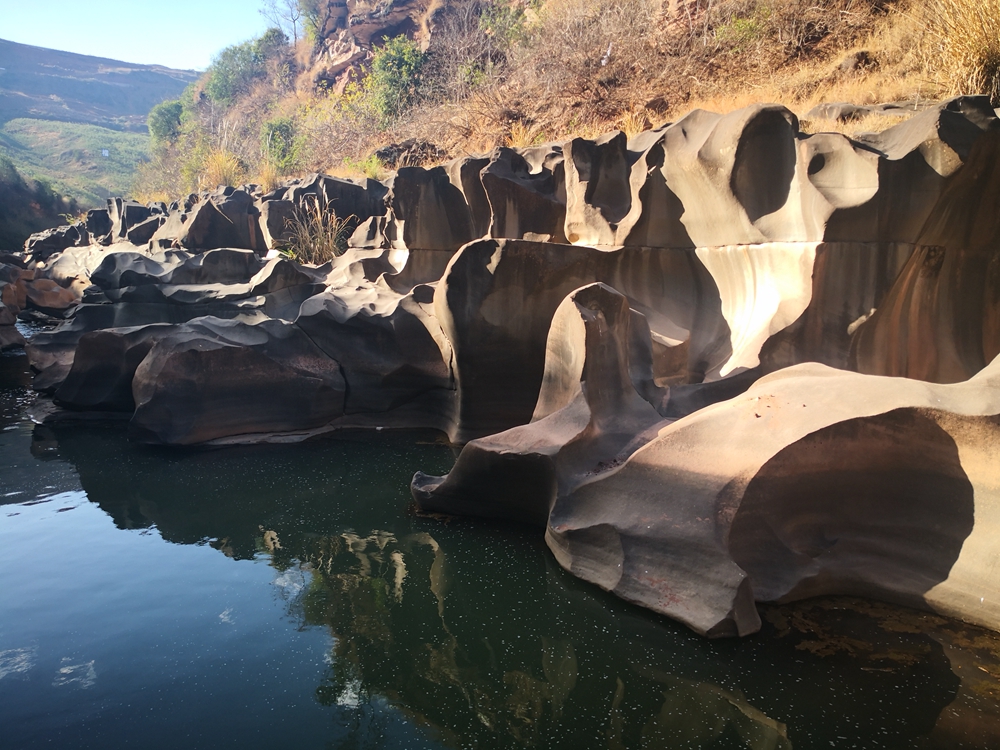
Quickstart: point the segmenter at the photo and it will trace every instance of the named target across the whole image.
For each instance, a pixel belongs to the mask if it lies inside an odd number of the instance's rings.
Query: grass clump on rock
[[[341,255],[346,251],[348,241],[357,223],[354,216],[340,217],[317,197],[309,197],[296,210],[293,216],[286,224],[288,235],[283,251],[286,256],[300,263],[315,265],[321,265]]]

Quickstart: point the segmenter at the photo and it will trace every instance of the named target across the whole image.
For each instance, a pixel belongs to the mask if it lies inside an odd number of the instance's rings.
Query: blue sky
[[[203,69],[210,64],[212,56],[227,46],[259,36],[268,25],[258,11],[262,4],[256,0],[85,0],[0,0],[0,39],[135,63],[164,65],[172,68]]]

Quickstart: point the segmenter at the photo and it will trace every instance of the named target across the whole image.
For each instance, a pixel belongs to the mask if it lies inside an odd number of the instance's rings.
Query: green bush
[[[400,36],[386,40],[384,45],[375,51],[369,72],[362,84],[363,95],[382,128],[387,127],[403,113],[416,99],[420,81],[420,73],[427,57],[415,43],[404,36]]]
[[[262,151],[281,173],[288,173],[294,169],[298,161],[300,141],[296,134],[294,121],[288,117],[279,117],[264,122],[261,128],[261,141]]]
[[[147,118],[147,125],[154,145],[173,143],[180,136],[181,120],[183,106],[180,100],[167,100],[153,107]]]
[[[215,102],[228,106],[241,97],[249,93],[254,83],[265,78],[267,74],[267,62],[287,48],[287,38],[279,29],[270,29],[260,38],[225,48],[217,55],[208,71],[208,79],[204,88],[205,94]]]

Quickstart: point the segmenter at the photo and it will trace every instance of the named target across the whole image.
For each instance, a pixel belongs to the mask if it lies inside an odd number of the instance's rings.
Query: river
[[[287,748],[740,748],[1000,748],[1000,638],[995,634],[925,613],[860,600],[824,599],[762,609],[764,630],[743,640],[710,641],[576,579],[558,567],[535,529],[420,516],[412,508],[407,485],[414,471],[447,472],[455,454],[432,435],[348,435],[305,443],[203,450],[150,448],[128,442],[124,423],[31,424],[27,357],[7,352],[0,364],[0,748]]]

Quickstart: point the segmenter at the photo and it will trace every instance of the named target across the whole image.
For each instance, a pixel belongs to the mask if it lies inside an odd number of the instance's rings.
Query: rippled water
[[[558,568],[534,530],[415,516],[406,486],[413,471],[446,472],[455,457],[449,448],[412,435],[214,450],[157,450],[129,444],[117,423],[35,427],[24,416],[31,397],[23,355],[0,355],[0,748],[206,748],[243,746],[313,748],[911,748],[1000,748],[1000,640],[990,633],[908,610],[850,600],[821,600],[765,610],[763,633],[740,641],[710,641],[580,582]]]

